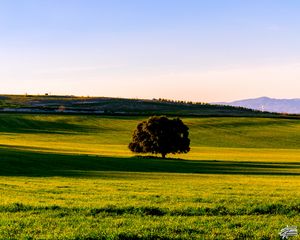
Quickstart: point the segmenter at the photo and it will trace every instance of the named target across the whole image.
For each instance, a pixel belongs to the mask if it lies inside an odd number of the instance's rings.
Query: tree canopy
[[[188,138],[189,132],[189,128],[183,123],[181,119],[177,118],[173,119],[169,119],[163,116],[152,116],[146,121],[144,121],[138,124],[136,129],[133,134],[132,139],[128,146],[131,151],[137,153],[144,153],[161,154],[163,158],[170,153],[174,154],[179,153],[186,153],[190,151],[190,139]]]

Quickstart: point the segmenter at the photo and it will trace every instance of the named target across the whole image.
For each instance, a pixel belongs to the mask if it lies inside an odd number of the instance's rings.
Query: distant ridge
[[[41,113],[74,114],[125,115],[165,115],[188,116],[253,116],[270,117],[279,116],[279,114],[272,114],[239,107],[215,105],[201,102],[197,103],[164,99],[131,99],[121,98],[99,97],[87,97],[65,96],[56,96],[47,94],[45,95],[0,95],[0,113],[9,113],[13,112],[26,113]]]
[[[248,99],[229,102],[222,102],[216,103],[214,104],[227,105],[237,107],[243,107],[255,110],[265,111],[272,112],[281,113],[296,114],[300,114],[300,98],[292,99],[278,99],[266,97],[261,97],[259,98]]]

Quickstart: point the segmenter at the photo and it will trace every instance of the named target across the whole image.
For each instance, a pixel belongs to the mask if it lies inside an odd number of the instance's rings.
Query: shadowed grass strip
[[[2,206],[0,206],[0,212],[12,212],[10,213],[16,212],[20,212],[37,211],[44,211],[51,210],[49,211],[60,210],[69,210],[71,211],[75,209],[69,208],[63,208],[59,206],[55,205],[47,206],[37,206],[25,205],[21,203],[13,203],[13,204]]]
[[[97,214],[106,213],[104,214],[117,215],[129,214],[140,215],[159,216],[163,216],[169,213],[167,209],[163,209],[156,207],[131,207],[133,206],[120,208],[113,206],[106,206],[108,207],[100,208],[96,208],[91,210],[90,213],[92,216],[96,216]]]
[[[250,214],[260,215],[263,214],[295,214],[300,213],[300,204],[295,205],[287,206],[283,204],[277,203],[273,203],[271,204],[266,204],[257,206],[253,209],[251,210]]]
[[[109,216],[128,215],[151,216],[166,216],[164,215],[173,216],[224,216],[251,215],[282,214],[296,215],[300,213],[300,204],[290,205],[286,205],[278,203],[274,203],[251,206],[240,208],[229,208],[222,205],[211,207],[191,207],[171,210],[167,208],[161,208],[153,206],[133,207],[135,206],[118,207],[113,205],[109,205],[101,208],[77,208],[61,207],[56,205],[48,206],[37,206],[25,205],[21,203],[15,203],[10,205],[0,206],[0,212],[7,212],[11,213],[22,212],[29,212],[33,211],[38,212],[56,212],[62,216],[72,214],[79,214],[96,217],[100,215]]]

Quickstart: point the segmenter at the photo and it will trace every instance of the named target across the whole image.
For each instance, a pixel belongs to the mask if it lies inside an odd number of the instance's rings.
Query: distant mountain
[[[300,114],[300,99],[275,99],[267,97],[259,97],[261,98],[250,99],[240,100],[232,102],[220,102],[215,104],[217,104],[233,106],[238,107],[243,107],[252,109],[256,110],[272,112],[283,113],[296,114]]]

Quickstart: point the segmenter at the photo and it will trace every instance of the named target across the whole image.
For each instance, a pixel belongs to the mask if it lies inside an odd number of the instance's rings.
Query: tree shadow
[[[149,173],[153,172],[160,173],[180,173],[203,174],[229,174],[252,175],[292,175],[296,176],[300,175],[300,163],[294,162],[262,162],[240,161],[234,161],[194,160],[170,159],[152,158],[130,157],[114,157],[78,154],[71,154],[44,152],[38,149],[33,149],[20,147],[4,146],[0,146],[0,176],[17,176],[40,177],[62,176],[71,177],[83,177],[100,176],[106,172],[128,172]]]

